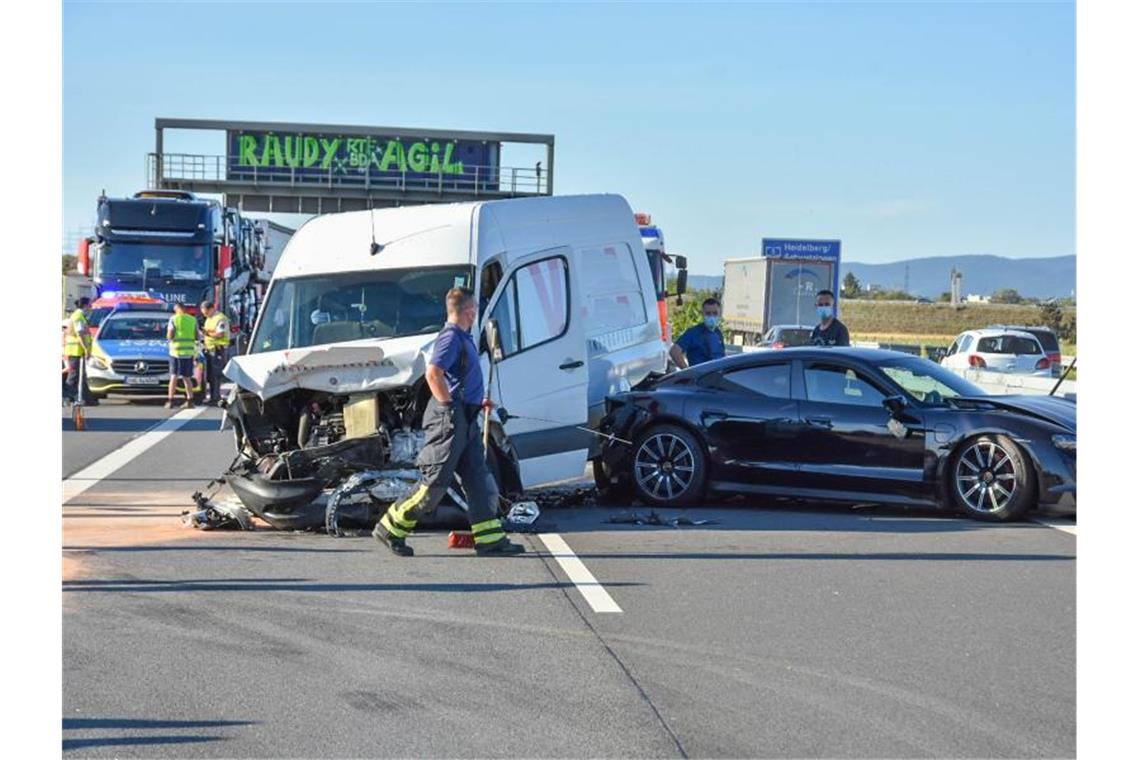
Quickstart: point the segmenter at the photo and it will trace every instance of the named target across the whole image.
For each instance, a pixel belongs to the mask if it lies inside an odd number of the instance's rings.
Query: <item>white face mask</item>
[[[274,325],[277,327],[282,327],[286,324],[286,320],[284,312],[280,310],[276,310],[274,314]]]

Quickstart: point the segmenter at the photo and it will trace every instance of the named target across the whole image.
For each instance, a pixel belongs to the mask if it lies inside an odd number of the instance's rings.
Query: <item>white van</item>
[[[338,462],[409,464],[423,441],[418,426],[429,393],[422,378],[435,336],[445,320],[444,294],[455,284],[473,288],[480,305],[479,331],[493,318],[500,334],[501,354],[491,386],[492,398],[512,415],[505,423],[491,417],[499,461],[491,467],[507,490],[583,475],[588,455],[598,449],[588,428],[602,416],[605,396],[631,387],[666,365],[653,282],[631,207],[618,195],[583,195],[406,207],[318,216],[301,227],[290,240],[276,268],[246,355],[232,359],[224,373],[238,386],[228,408],[244,461],[258,465],[257,484],[311,477],[329,485]],[[488,354],[482,353],[484,377],[488,376]]]

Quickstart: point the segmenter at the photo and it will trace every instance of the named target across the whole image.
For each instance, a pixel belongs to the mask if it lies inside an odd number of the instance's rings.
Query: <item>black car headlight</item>
[[[1075,434],[1057,434],[1052,436],[1052,441],[1055,447],[1062,450],[1075,453],[1077,447]]]

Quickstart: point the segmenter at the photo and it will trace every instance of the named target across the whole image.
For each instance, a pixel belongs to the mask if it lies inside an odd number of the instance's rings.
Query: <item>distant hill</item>
[[[962,294],[988,295],[998,289],[1011,288],[1024,296],[1041,298],[1070,296],[1075,288],[1076,276],[1076,255],[1043,258],[1017,259],[986,255],[955,256],[919,258],[881,264],[847,262],[841,263],[841,279],[852,271],[863,286],[878,285],[885,289],[902,289],[909,280],[909,292],[914,295],[937,299],[940,294],[949,290],[950,270],[956,267],[962,274]],[[723,275],[689,275],[689,289],[722,290]]]
[[[934,299],[950,289],[949,282],[951,269],[955,268],[962,273],[961,291],[964,296],[971,293],[988,295],[999,289],[1011,288],[1024,296],[1041,298],[1070,296],[1075,288],[1076,278],[1076,255],[1045,258],[1017,259],[986,255],[967,255],[911,259],[884,264],[868,264],[849,262],[841,263],[841,280],[849,271],[853,272],[863,286],[878,285],[886,289],[902,289],[909,282],[908,293]]]

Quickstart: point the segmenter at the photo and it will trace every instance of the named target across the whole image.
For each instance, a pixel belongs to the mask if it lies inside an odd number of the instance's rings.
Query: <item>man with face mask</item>
[[[720,326],[720,318],[721,304],[716,298],[708,298],[702,303],[703,322],[687,329],[670,349],[670,356],[675,364],[682,369],[705,362],[725,357],[725,348]]]
[[[817,346],[850,346],[850,339],[847,327],[835,317],[835,299],[832,291],[825,289],[817,292],[817,311],[820,321],[811,334],[811,344]]]
[[[421,473],[421,483],[410,496],[391,505],[371,534],[398,556],[414,556],[413,548],[405,542],[421,516],[432,513],[446,493],[454,474],[459,474],[468,505],[476,555],[507,555],[523,553],[525,548],[508,540],[497,516],[498,491],[493,477],[487,468],[482,440],[477,423],[479,410],[485,405],[483,379],[476,346],[470,331],[476,319],[477,304],[472,293],[468,288],[454,287],[446,294],[447,322],[437,336],[425,376],[431,396],[423,416],[425,444],[416,461]]]

